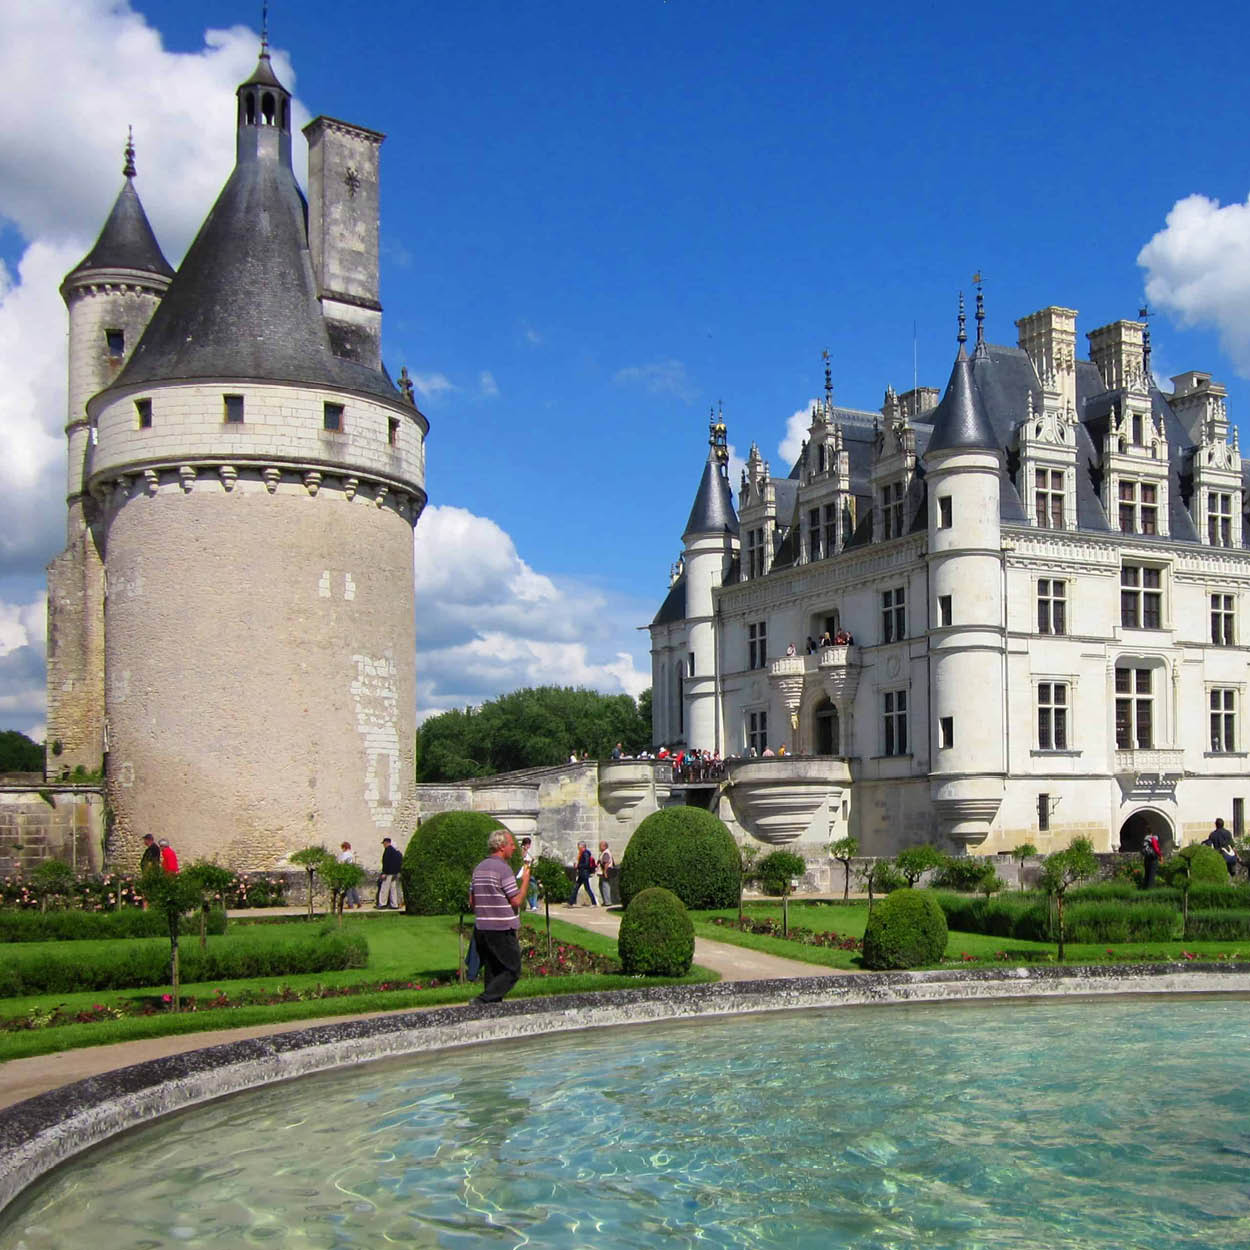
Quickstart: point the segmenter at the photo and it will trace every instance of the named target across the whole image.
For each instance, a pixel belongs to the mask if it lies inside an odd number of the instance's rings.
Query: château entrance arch
[[[1165,815],[1155,809],[1143,808],[1131,814],[1123,823],[1120,829],[1118,847],[1121,852],[1141,852],[1147,836],[1152,833],[1158,836],[1160,845],[1166,852],[1174,846],[1174,835],[1172,823]]]

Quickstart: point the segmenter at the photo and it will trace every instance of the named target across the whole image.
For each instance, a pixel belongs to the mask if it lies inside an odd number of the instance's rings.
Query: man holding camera
[[[488,836],[488,856],[475,867],[471,880],[469,904],[475,915],[474,938],[484,971],[484,992],[474,1001],[482,1004],[499,1003],[520,977],[522,963],[519,942],[519,912],[528,892],[531,865],[525,863],[518,882],[508,863],[517,849],[513,836],[507,829],[496,829]]]

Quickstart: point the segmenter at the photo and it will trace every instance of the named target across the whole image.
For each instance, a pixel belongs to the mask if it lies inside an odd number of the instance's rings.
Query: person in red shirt
[[[161,868],[167,873],[176,873],[180,870],[176,854],[166,839],[159,840]]]

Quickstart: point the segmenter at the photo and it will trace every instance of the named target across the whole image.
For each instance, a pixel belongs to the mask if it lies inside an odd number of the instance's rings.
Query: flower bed
[[[141,879],[133,874],[107,874],[99,876],[85,876],[77,878],[69,895],[56,897],[60,905],[87,912],[113,911],[125,907],[141,907],[143,902]],[[281,875],[262,873],[235,873],[229,887],[216,898],[227,910],[285,906],[287,883]],[[28,881],[19,876],[0,878],[0,908],[39,909],[42,901]]]
[[[711,922],[716,925],[748,933],[773,937],[803,945],[853,951],[859,951],[863,948],[861,939],[831,931],[815,930],[805,926],[789,925],[788,934],[783,934],[781,922],[773,918],[756,919],[749,917],[738,918],[712,917]]]

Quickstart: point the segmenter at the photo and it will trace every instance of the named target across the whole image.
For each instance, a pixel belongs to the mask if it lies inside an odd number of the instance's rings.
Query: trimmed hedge
[[[946,948],[948,929],[944,911],[931,890],[905,889],[891,893],[873,906],[865,931],[863,942],[863,965],[873,970],[901,969],[939,962]]]
[[[469,887],[473,869],[488,854],[487,841],[491,832],[506,827],[493,816],[481,812],[451,811],[437,814],[419,826],[405,851],[401,875],[406,913],[412,915],[454,915],[467,909]],[[513,862],[514,871],[519,870],[521,858],[519,850]]]
[[[96,940],[169,936],[164,916],[156,910],[144,911],[138,908],[124,908],[115,912],[56,911],[45,913],[33,911],[0,911],[0,942],[23,942],[57,940]],[[226,911],[218,909],[208,913],[207,932],[217,936],[225,933],[227,924]],[[181,924],[181,934],[190,935],[199,933],[199,912],[183,917]]]
[[[1065,942],[1070,943],[1109,943],[1167,941],[1181,936],[1181,914],[1178,909],[1165,903],[1135,904],[1127,906],[1119,902],[1069,902],[1065,908]]]
[[[645,890],[657,887],[672,891],[690,910],[737,907],[742,869],[739,850],[725,824],[705,809],[683,806],[662,809],[645,818],[631,837],[621,861],[619,884],[621,899],[626,908]]]
[[[1209,909],[1189,912],[1185,935],[1189,940],[1214,940],[1218,941],[1250,939],[1250,910],[1235,910]]]
[[[637,894],[627,906],[619,927],[618,950],[624,972],[631,975],[682,976],[691,968],[694,949],[693,925],[682,901],[671,890],[653,886]]]
[[[1048,901],[1035,893],[1005,895],[990,899],[940,893],[935,896],[945,915],[949,929],[1021,940],[1050,941]]]
[[[1181,848],[1177,853],[1180,858],[1187,859],[1190,865],[1189,871],[1191,880],[1194,884],[1202,882],[1214,885],[1222,884],[1226,886],[1231,882],[1225,861],[1222,855],[1212,847],[1199,844]]]
[[[1088,943],[1166,941],[1180,936],[1181,917],[1179,892],[1162,890],[1145,893],[1129,887],[1133,897],[1098,899],[1099,886],[1088,890],[1072,891],[1065,907],[1065,939],[1069,942]],[[1009,895],[988,900],[940,893],[937,898],[951,930],[1022,940],[1045,942],[1056,940],[1054,917],[1046,899],[1035,894]],[[1175,893],[1175,900],[1166,897]]]
[[[86,950],[11,950],[0,967],[0,997],[53,993],[162,986],[168,982],[170,951],[168,942],[146,941]],[[334,932],[322,936],[290,938],[269,934],[216,940],[202,952],[197,944],[183,943],[180,948],[180,978],[183,983],[287,975],[366,967],[368,960],[368,943],[362,934]]]

